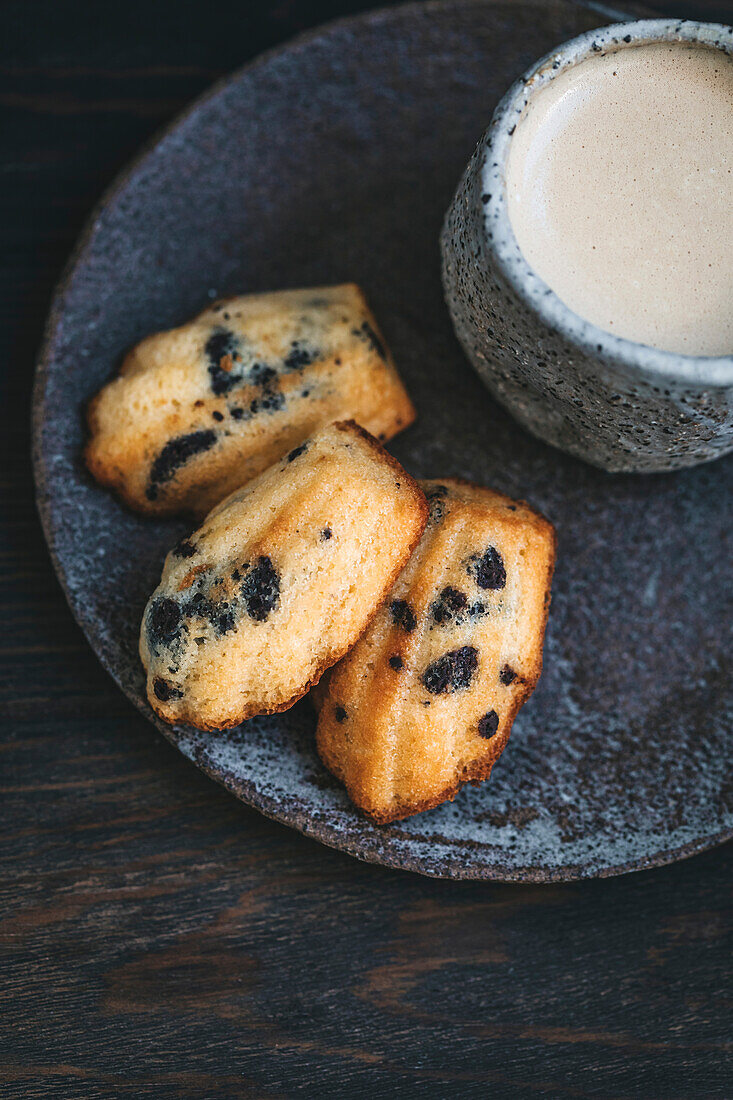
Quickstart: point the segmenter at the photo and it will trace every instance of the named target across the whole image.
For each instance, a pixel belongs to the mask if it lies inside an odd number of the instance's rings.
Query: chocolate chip
[[[271,385],[277,377],[277,373],[275,369],[267,364],[259,363],[255,363],[251,369],[250,374],[251,384],[267,387]]]
[[[175,556],[182,558],[189,558],[193,556],[198,552],[194,544],[188,538],[184,538],[175,546],[172,552]]]
[[[188,601],[183,607],[183,613],[187,616],[197,618],[203,618],[215,624],[217,611],[215,606],[207,597],[203,592],[199,591],[194,593]]]
[[[208,359],[208,367],[211,388],[214,393],[219,396],[227,393],[241,382],[241,369],[234,370],[235,356],[239,357],[241,346],[241,339],[232,331],[223,327],[215,327],[204,346],[204,352]]]
[[[489,739],[495,735],[498,729],[499,721],[499,717],[495,710],[491,710],[478,721],[478,731],[481,737]]]
[[[517,677],[517,673],[506,663],[500,671],[500,680],[503,685],[511,685]]]
[[[404,662],[402,658],[398,655],[394,655],[389,658],[389,663],[390,667],[396,671],[401,670],[404,666]]]
[[[224,420],[223,414],[217,410],[212,411],[212,416],[216,421],[220,422]]]
[[[221,634],[225,634],[234,629],[236,625],[235,614],[233,610],[230,609],[225,611],[217,617],[216,624],[217,629]]]
[[[161,702],[166,702],[172,699],[179,699],[183,697],[183,691],[159,677],[154,680],[153,689],[155,695]]]
[[[312,349],[303,346],[298,340],[292,342],[290,350],[284,359],[284,366],[286,370],[301,370],[312,363],[319,358],[319,353]]]
[[[426,689],[432,694],[444,694],[468,688],[478,667],[478,650],[472,646],[465,646],[447,653],[430,664],[423,674],[422,681]]]
[[[251,368],[250,377],[253,384],[262,387],[262,395],[251,402],[250,407],[250,412],[253,416],[260,412],[272,412],[277,411],[285,405],[285,398],[278,388],[279,384],[277,371],[272,367],[264,363],[257,363]]]
[[[478,586],[483,589],[497,590],[505,588],[506,582],[506,571],[500,552],[490,545],[481,556],[473,555],[467,568],[468,573],[473,575]]]
[[[391,602],[389,608],[392,618],[394,624],[402,627],[407,634],[413,632],[417,624],[415,614],[407,601],[400,599],[396,599]]]
[[[164,447],[152,464],[148,486],[146,490],[146,497],[152,501],[157,500],[159,486],[171,480],[177,469],[193,457],[210,449],[216,443],[217,435],[213,429],[205,429],[172,439]]]
[[[261,556],[252,570],[248,574],[243,582],[240,590],[247,612],[251,618],[257,621],[265,621],[271,613],[279,604],[280,584],[280,576],[273,566],[271,560],[268,556]]]
[[[347,712],[345,708],[339,704],[334,707],[334,716],[336,720],[339,724],[343,723],[347,717]]]
[[[231,407],[229,411],[233,419],[237,420],[241,420],[245,415],[245,410],[240,407]]]
[[[270,390],[265,392],[261,398],[254,399],[250,405],[250,411],[253,416],[260,412],[273,412],[282,409],[285,403],[285,396],[279,391]]]
[[[330,526],[326,526],[326,527],[322,529],[320,536],[322,540],[326,541],[331,539],[333,534]]]
[[[445,623],[451,621],[467,604],[467,598],[463,592],[451,586],[446,586],[441,592],[438,599],[434,601],[431,607],[431,612],[435,623]]]
[[[175,638],[180,630],[181,620],[181,613],[178,603],[169,597],[160,597],[151,604],[147,618],[147,630],[148,636],[153,645],[167,644]]]
[[[307,450],[307,443],[302,443],[302,444],[293,449],[287,456],[288,463],[293,461]]]

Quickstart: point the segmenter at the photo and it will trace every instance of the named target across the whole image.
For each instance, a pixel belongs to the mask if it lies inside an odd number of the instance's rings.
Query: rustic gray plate
[[[458,350],[441,297],[437,236],[457,179],[498,98],[516,75],[553,45],[610,18],[569,3],[464,1],[393,9],[337,24],[258,60],[199,101],[116,183],[93,218],[58,291],[36,382],[35,449],[39,504],[51,552],[73,611],[106,669],[148,718],[136,640],[143,605],[158,579],[165,552],[183,532],[183,525],[137,519],[91,482],[80,461],[83,403],[110,375],[124,350],[150,331],[181,322],[216,295],[355,279],[366,288],[420,412],[417,424],[394,443],[394,451],[415,475],[468,477],[533,501],[558,527],[560,548],[542,679],[489,783],[434,811],[391,827],[375,828],[358,815],[315,757],[310,705],[215,736],[157,725],[199,767],[263,813],[366,860],[443,877],[546,881],[612,874],[671,861],[719,842],[733,833],[725,739],[731,725],[731,556],[728,544],[733,459],[678,474],[649,477],[605,475],[527,437],[492,401]]]

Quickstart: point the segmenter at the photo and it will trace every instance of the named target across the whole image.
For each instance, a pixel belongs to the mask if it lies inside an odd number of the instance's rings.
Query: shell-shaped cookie
[[[506,744],[516,712],[534,688],[541,670],[542,647],[555,553],[553,526],[529,507],[490,490],[458,480],[422,481],[432,514],[423,537],[385,602],[355,647],[321,682],[315,702],[319,712],[317,748],[325,764],[345,785],[354,803],[378,823],[397,820],[452,799],[464,783],[485,779]]]
[[[118,375],[89,404],[90,437],[85,454],[88,467],[100,483],[117,491],[127,504],[139,511],[163,515],[186,510],[202,516],[223,497],[271,465],[318,428],[338,419],[354,419],[381,440],[386,440],[411,423],[416,414],[360,288],[348,285],[243,296],[214,304],[185,326],[147,337],[128,354]]]
[[[149,702],[164,721],[187,723],[203,729],[227,728],[253,716],[287,709],[354,644],[401,571],[424,529],[429,509],[418,485],[374,438],[350,421],[323,429],[213,510],[198,530],[178,544],[166,559],[162,579],[145,609],[140,636],[140,655],[146,671]]]

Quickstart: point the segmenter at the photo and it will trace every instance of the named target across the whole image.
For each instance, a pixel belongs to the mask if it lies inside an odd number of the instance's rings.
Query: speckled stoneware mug
[[[559,73],[598,53],[650,42],[688,42],[713,46],[733,55],[733,27],[685,21],[646,20],[614,25],[581,35],[544,57],[512,86],[501,101],[466,170],[445,219],[441,242],[445,296],[458,337],[469,359],[494,396],[503,403],[523,426],[545,441],[609,471],[661,472],[709,461],[733,450],[733,357],[695,357],[663,351],[611,335],[574,313],[529,266],[518,245],[508,216],[505,171],[514,127],[532,96]]]

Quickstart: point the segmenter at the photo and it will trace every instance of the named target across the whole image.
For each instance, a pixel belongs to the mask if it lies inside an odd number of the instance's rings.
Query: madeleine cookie
[[[138,511],[163,515],[187,510],[202,516],[223,497],[266,469],[318,428],[337,419],[353,418],[382,441],[390,438],[414,420],[415,412],[359,287],[348,285],[244,296],[212,305],[186,326],[147,337],[128,354],[117,377],[96,395],[88,410],[90,437],[85,454],[88,468],[100,483],[117,491],[127,504]]]
[[[395,821],[452,799],[465,782],[486,779],[506,744],[515,714],[534,688],[541,671],[542,647],[555,554],[553,526],[523,503],[461,480],[422,481],[432,514],[422,539],[387,599],[352,651],[323,679],[315,702],[318,709],[317,748],[324,763],[345,785],[354,803],[379,824]]]
[[[256,715],[288,709],[355,643],[396,579],[424,530],[429,509],[418,485],[373,437],[350,421],[326,427],[212,510],[199,529],[167,555],[161,582],[144,611],[139,651],[147,674],[148,701],[162,719],[207,729],[228,728]]]

